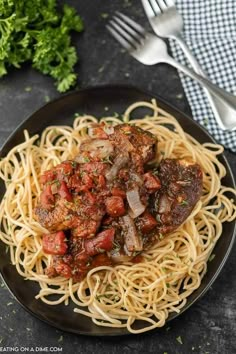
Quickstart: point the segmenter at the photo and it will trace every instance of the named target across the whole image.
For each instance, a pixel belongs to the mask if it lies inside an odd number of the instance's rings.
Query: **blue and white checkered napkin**
[[[181,0],[176,0],[175,3],[177,8],[183,17],[184,23],[184,30],[183,35],[185,40],[204,71],[211,80],[219,86],[236,95],[236,0],[197,0],[193,1]],[[202,88],[192,80],[180,73],[181,80],[195,120],[202,124],[214,138],[226,148],[236,152],[236,131],[222,131],[219,127],[212,112],[205,93]],[[182,51],[176,43],[171,40],[171,48],[174,58],[185,65],[189,65]]]

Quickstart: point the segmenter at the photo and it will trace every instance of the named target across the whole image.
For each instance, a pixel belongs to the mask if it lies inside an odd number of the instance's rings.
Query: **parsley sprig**
[[[75,9],[65,4],[62,10],[62,14],[57,8],[57,4],[56,0],[0,0],[0,77],[4,76],[8,71],[11,66],[20,68],[22,63],[31,61],[33,67],[43,73],[49,75],[55,79],[57,88],[59,92],[65,92],[75,84],[77,76],[74,71],[74,67],[78,59],[75,47],[71,45],[70,31],[82,32],[83,28],[83,23]]]

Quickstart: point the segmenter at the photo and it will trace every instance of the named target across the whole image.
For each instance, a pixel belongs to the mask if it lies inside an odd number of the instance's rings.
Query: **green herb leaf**
[[[83,28],[83,23],[75,9],[65,4],[62,13],[57,10],[57,0],[34,0],[30,1],[26,0],[17,1],[7,0],[0,0],[0,77],[6,75],[11,65],[19,69],[22,63],[27,61],[31,62],[33,67],[45,74],[49,75],[55,79],[57,88],[60,92],[64,92],[76,84],[77,75],[74,71],[74,67],[78,59],[76,49],[71,44],[70,31],[82,32]],[[27,87],[26,92],[31,91]]]
[[[208,260],[209,260],[210,263],[215,257],[215,254],[211,254]]]
[[[181,336],[178,336],[176,339],[177,342],[181,344],[183,344],[183,342]]]

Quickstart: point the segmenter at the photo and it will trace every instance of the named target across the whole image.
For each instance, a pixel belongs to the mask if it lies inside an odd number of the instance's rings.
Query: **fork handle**
[[[187,75],[198,82],[204,88],[210,91],[214,97],[215,97],[221,101],[221,104],[224,103],[226,104],[235,111],[235,118],[236,116],[236,97],[233,95],[220,88],[207,79],[200,75],[183,65],[179,63],[171,57],[170,57],[164,62],[166,62],[171,65],[180,70]]]
[[[206,75],[193,55],[186,43],[181,36],[182,35],[174,35],[176,36],[172,36],[172,37],[180,46],[191,65],[195,71],[197,73],[204,77],[206,77]],[[216,120],[219,125],[222,129],[226,129],[223,121],[224,119],[224,114],[223,116],[224,111],[222,111],[222,102],[219,102],[216,96],[212,97],[212,96],[209,91],[205,88],[205,91],[207,96],[213,112]]]

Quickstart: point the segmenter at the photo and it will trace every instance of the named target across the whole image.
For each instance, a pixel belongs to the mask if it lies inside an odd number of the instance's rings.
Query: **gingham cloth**
[[[183,17],[184,25],[183,37],[202,68],[210,79],[219,86],[236,95],[236,0],[176,0],[175,3],[177,8]],[[214,138],[226,148],[236,152],[236,131],[223,131],[218,125],[211,110],[207,97],[202,88],[192,80],[180,73],[180,77],[195,120],[205,127]],[[182,51],[176,43],[171,39],[171,50],[175,59],[185,65],[189,65]]]

